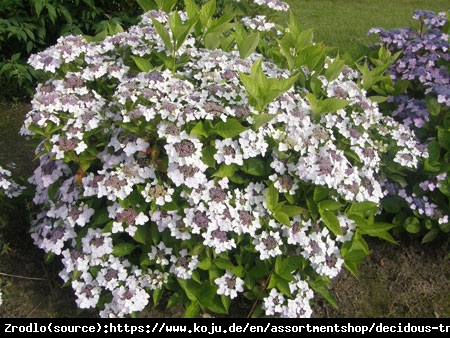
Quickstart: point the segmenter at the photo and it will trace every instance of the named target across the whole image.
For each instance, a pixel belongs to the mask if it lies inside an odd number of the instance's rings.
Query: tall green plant
[[[105,36],[116,32],[137,22],[138,16],[142,11],[134,1],[118,0],[114,1],[70,0],[59,1],[53,0],[39,0],[17,1],[1,0],[0,8],[0,83],[4,89],[2,99],[28,98],[32,96],[37,80],[37,75],[32,68],[27,64],[27,60],[31,53],[37,52],[55,44],[58,38],[69,34],[76,35],[84,34],[89,35]]]

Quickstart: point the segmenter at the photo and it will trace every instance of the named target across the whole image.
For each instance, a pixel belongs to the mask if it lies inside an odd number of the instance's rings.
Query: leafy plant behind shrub
[[[95,1],[91,0],[66,0],[62,1],[48,0],[36,0],[20,1],[0,0],[0,83],[4,89],[1,99],[28,99],[32,97],[38,79],[35,71],[27,62],[28,57],[32,54],[53,45],[60,36],[85,34],[102,36],[122,30],[138,21],[138,15],[143,12],[135,1],[121,0],[110,1],[106,0]]]
[[[449,233],[450,229],[449,213],[450,179],[448,175],[450,168],[449,158],[450,152],[450,63],[449,42],[450,24],[448,20],[450,12],[437,13],[419,10],[412,17],[420,22],[420,29],[416,32],[409,28],[386,30],[379,28],[371,29],[369,33],[378,35],[381,41],[370,58],[372,69],[366,68],[365,88],[386,99],[380,106],[381,111],[413,130],[430,156],[422,160],[418,170],[406,171],[400,170],[395,166],[386,169],[386,187],[388,194],[383,200],[383,218],[388,219],[396,226],[395,231],[405,231],[423,236],[423,242],[430,242],[443,233]]]

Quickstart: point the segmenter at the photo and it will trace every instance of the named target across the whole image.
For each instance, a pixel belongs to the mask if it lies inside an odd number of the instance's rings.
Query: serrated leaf
[[[255,32],[246,38],[242,40],[237,41],[238,48],[240,57],[241,59],[245,59],[251,55],[255,50],[259,43],[260,37],[260,36],[259,32]]]
[[[240,124],[237,120],[229,118],[226,122],[221,121],[215,125],[214,131],[220,136],[224,138],[233,138],[237,136],[244,131],[248,129]]]
[[[154,68],[153,67],[153,66],[149,60],[145,58],[136,56],[132,56],[133,61],[141,72],[147,73]]]

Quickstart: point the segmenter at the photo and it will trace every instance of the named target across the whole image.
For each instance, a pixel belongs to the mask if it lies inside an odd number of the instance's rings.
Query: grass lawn
[[[336,51],[343,53],[347,51],[353,55],[357,52],[359,44],[370,45],[378,41],[376,36],[367,37],[367,33],[370,28],[377,27],[388,29],[410,27],[416,30],[419,28],[419,22],[412,17],[415,10],[428,10],[436,13],[450,11],[450,0],[445,0],[285,0],[298,19],[303,29],[314,29],[315,42],[323,42],[330,47],[336,47]]]

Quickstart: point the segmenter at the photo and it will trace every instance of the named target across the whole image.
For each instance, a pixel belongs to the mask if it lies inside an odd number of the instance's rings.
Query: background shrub
[[[0,84],[4,90],[0,99],[31,99],[37,79],[37,73],[27,64],[27,60],[30,55],[56,43],[58,37],[70,34],[82,34],[104,36],[109,33],[116,32],[138,21],[138,16],[142,11],[136,1],[118,0],[109,1],[105,0],[28,0],[24,1],[6,0],[0,0]]]
[[[380,40],[372,54],[365,60],[371,64],[370,71],[367,64],[358,66],[365,74],[364,85],[380,103],[380,108],[386,115],[391,116],[402,124],[411,128],[422,145],[431,155],[422,161],[418,170],[405,171],[395,166],[386,169],[386,187],[388,194],[383,201],[383,213],[380,217],[394,224],[396,232],[406,232],[423,236],[423,242],[433,241],[439,234],[450,232],[449,214],[450,180],[448,173],[450,169],[450,63],[449,42],[450,24],[448,20],[450,13],[417,10],[412,17],[420,23],[418,32],[406,27],[390,30],[376,28],[370,29],[369,34],[377,35]]]

